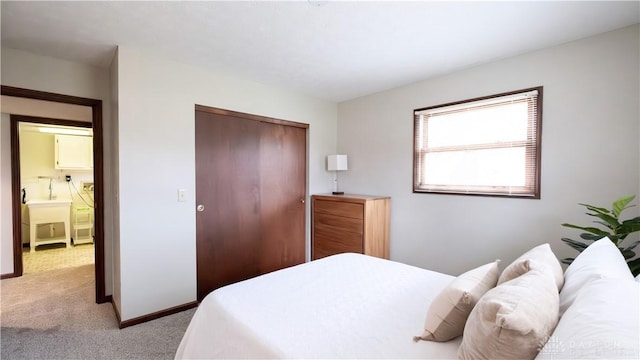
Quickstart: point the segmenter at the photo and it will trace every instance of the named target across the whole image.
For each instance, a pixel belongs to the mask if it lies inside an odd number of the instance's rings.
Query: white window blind
[[[444,105],[414,110],[414,192],[472,194],[540,198],[540,140],[542,87],[524,90]]]

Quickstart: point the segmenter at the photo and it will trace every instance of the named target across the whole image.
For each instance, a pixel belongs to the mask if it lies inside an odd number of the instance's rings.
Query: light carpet
[[[1,287],[0,310],[2,327],[13,327],[39,329],[57,328],[63,330],[87,330],[117,328],[118,324],[111,303],[95,304],[95,294],[94,265],[90,264],[77,267],[66,268],[24,275],[20,277],[5,279],[1,281]]]
[[[111,303],[95,305],[95,285],[92,264],[73,268],[68,268],[33,274],[28,274],[18,278],[1,280],[0,307],[1,331],[0,358],[5,359],[172,359],[195,310],[195,308],[155,320],[123,329],[119,329]]]

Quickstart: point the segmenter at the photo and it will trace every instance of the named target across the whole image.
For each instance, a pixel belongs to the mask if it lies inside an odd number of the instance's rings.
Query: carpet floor
[[[172,359],[195,309],[189,310],[148,322],[119,330],[112,304],[95,304],[95,284],[93,274],[94,268],[92,264],[78,267],[68,268],[26,275],[1,281],[0,306],[0,358],[5,359]]]

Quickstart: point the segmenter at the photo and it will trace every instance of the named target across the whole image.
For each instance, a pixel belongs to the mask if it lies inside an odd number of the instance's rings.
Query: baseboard
[[[166,316],[170,315],[190,309],[198,306],[198,301],[193,302],[189,303],[170,308],[163,310],[139,317],[131,319],[125,321],[121,321],[120,315],[116,308],[116,315],[119,323],[120,329],[157,319]],[[114,304],[114,309],[117,307]]]
[[[17,273],[7,273],[9,274],[4,274],[0,275],[0,280],[11,278],[18,277],[21,275]]]
[[[121,324],[121,318],[119,310],[116,305],[112,298],[111,301],[111,303],[115,313],[118,324]],[[120,328],[122,328],[121,325]]]

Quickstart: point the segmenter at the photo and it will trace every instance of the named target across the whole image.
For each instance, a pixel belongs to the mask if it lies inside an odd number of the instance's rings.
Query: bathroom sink
[[[35,251],[36,245],[64,242],[68,248],[70,244],[70,212],[71,200],[31,200],[26,203],[29,211],[30,225],[30,244],[31,252]],[[63,237],[57,238],[40,238],[36,237],[36,229],[38,225],[47,224],[60,223],[64,223],[65,232]]]
[[[31,200],[27,201],[26,205],[31,208],[38,207],[45,207],[66,206],[70,206],[71,202],[71,200]]]

